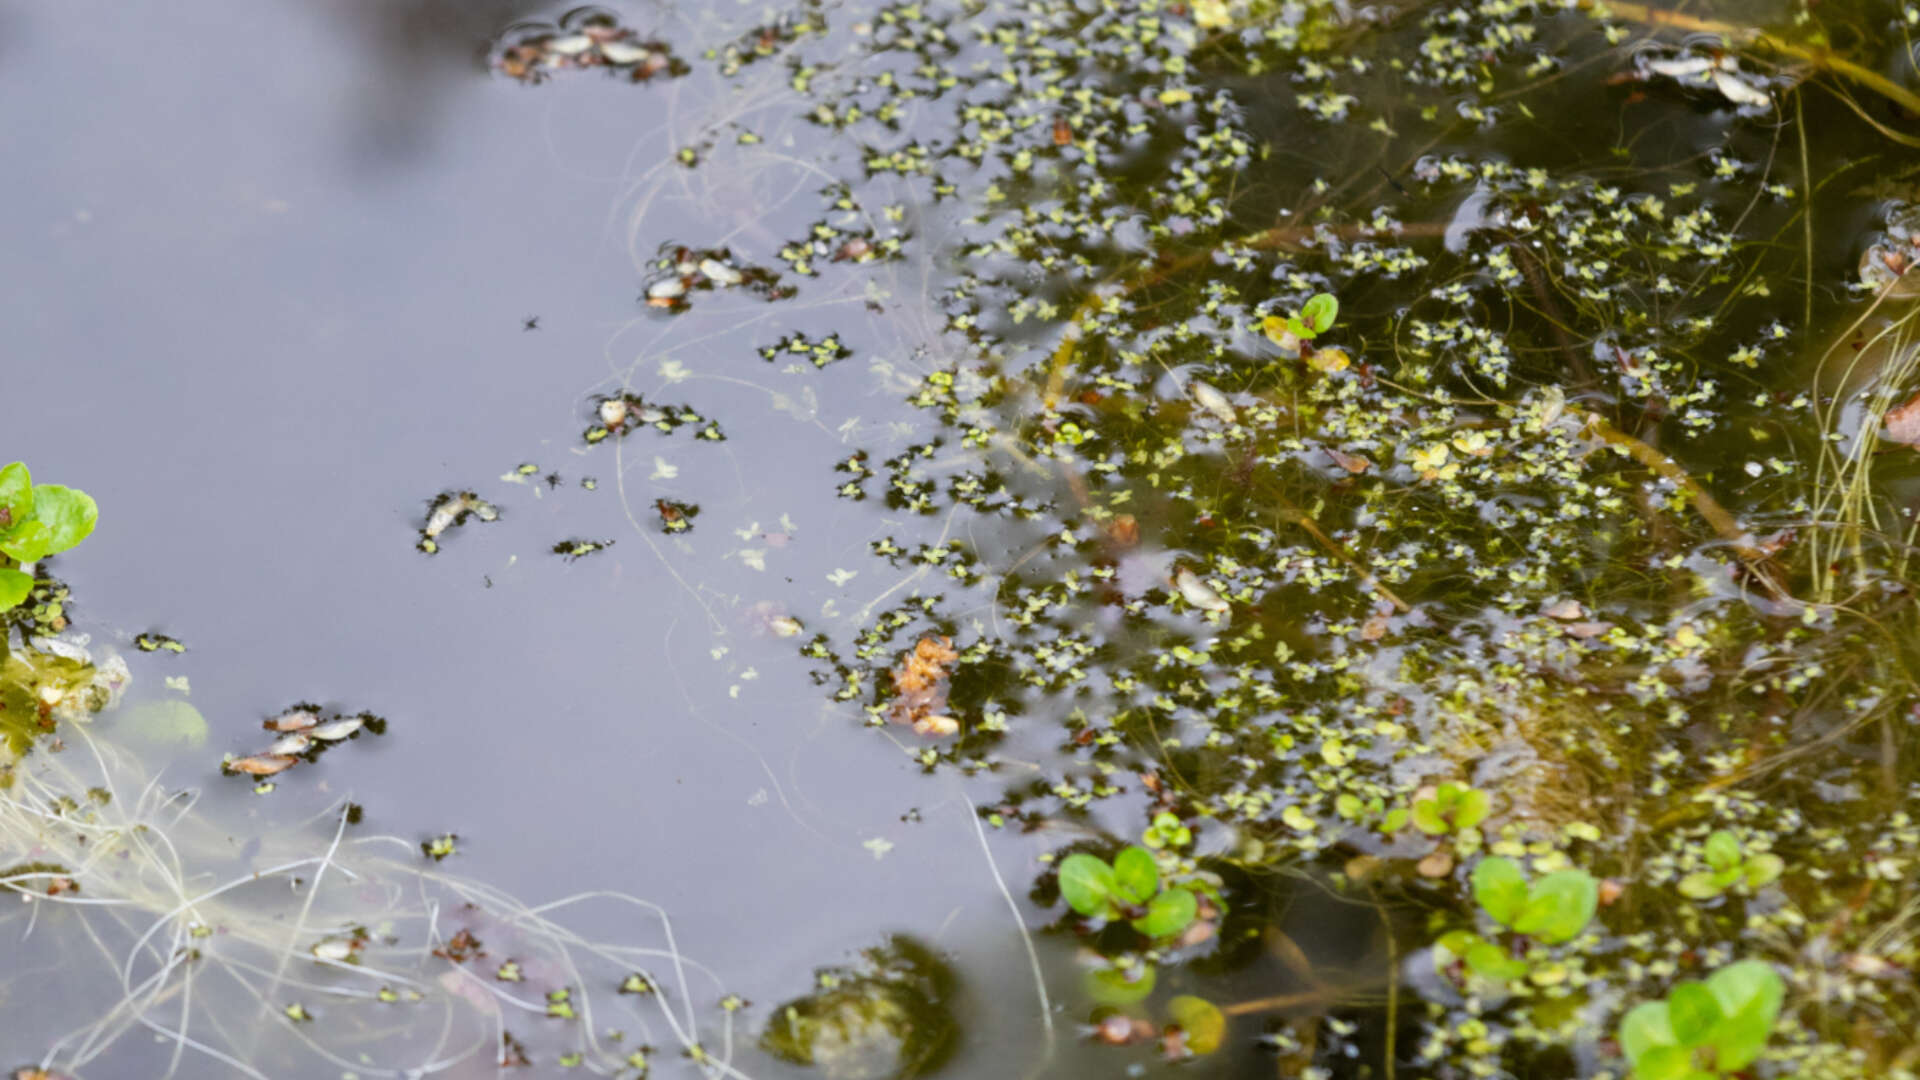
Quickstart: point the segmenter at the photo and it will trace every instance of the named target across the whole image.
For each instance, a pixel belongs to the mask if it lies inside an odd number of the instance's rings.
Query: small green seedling
[[[1439,785],[1433,797],[1419,800],[1414,805],[1410,819],[1420,831],[1433,836],[1462,833],[1475,827],[1487,817],[1490,811],[1490,798],[1487,793],[1449,780]]]
[[[51,484],[33,485],[28,467],[17,461],[0,468],[0,612],[17,606],[26,600],[33,590],[34,576],[22,568],[48,556],[73,549],[92,532],[98,517],[97,505],[91,497],[76,489]]]
[[[1187,928],[1198,915],[1198,897],[1193,890],[1182,886],[1162,887],[1159,868],[1151,851],[1134,844],[1122,850],[1111,864],[1091,854],[1076,853],[1063,860],[1058,874],[1061,894],[1073,910],[1083,915],[1111,920],[1127,918],[1134,929],[1151,938],[1171,937]]]
[[[1169,812],[1163,812],[1156,815],[1148,829],[1143,834],[1142,841],[1148,848],[1156,850],[1184,848],[1192,842],[1192,834],[1189,828],[1183,824],[1178,816]]]
[[[1784,982],[1771,966],[1759,960],[1744,960],[1724,966],[1703,981],[1687,981],[1674,986],[1664,1001],[1642,1003],[1621,1019],[1617,1040],[1637,1080],[1709,1080],[1739,1072],[1756,1060],[1763,1051],[1784,999]]]
[[[1598,908],[1599,882],[1591,875],[1580,869],[1557,870],[1529,883],[1516,863],[1503,857],[1491,857],[1481,860],[1472,877],[1474,895],[1482,910],[1496,923],[1512,933],[1548,944],[1562,944],[1574,938],[1588,925]],[[1443,935],[1438,944],[1447,952],[1461,959],[1473,973],[1502,982],[1534,973],[1533,965],[1514,957],[1508,948],[1465,929]]]
[[[1743,885],[1749,890],[1756,890],[1778,879],[1785,869],[1784,859],[1767,851],[1747,856],[1735,835],[1726,830],[1717,830],[1706,841],[1704,854],[1708,869],[1690,873],[1680,881],[1678,888],[1682,895],[1698,901],[1718,896],[1737,885]]]
[[[1330,293],[1319,293],[1310,298],[1298,312],[1284,318],[1277,316],[1267,316],[1262,323],[1263,332],[1277,344],[1287,347],[1297,346],[1299,342],[1309,341],[1332,328],[1337,318],[1340,302]]]

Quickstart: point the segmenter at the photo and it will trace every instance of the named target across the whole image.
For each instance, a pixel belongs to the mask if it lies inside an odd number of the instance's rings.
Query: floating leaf
[[[1184,888],[1172,888],[1158,894],[1149,902],[1147,915],[1132,922],[1133,927],[1149,937],[1160,938],[1177,934],[1193,922],[1198,912],[1198,899],[1191,890]]]
[[[1727,965],[1708,978],[1706,985],[1718,1002],[1725,1018],[1712,1040],[1717,1049],[1716,1065],[1722,1073],[1739,1071],[1760,1056],[1783,1002],[1785,989],[1783,981],[1770,965],[1758,960],[1746,960]]]
[[[1668,1005],[1665,1001],[1644,1003],[1634,1008],[1622,1019],[1616,1036],[1627,1059],[1637,1067],[1641,1058],[1650,1050],[1659,1047],[1677,1045],[1678,1041],[1672,1028]]]
[[[1512,957],[1503,949],[1492,943],[1481,940],[1470,946],[1464,958],[1468,967],[1480,976],[1498,981],[1507,981],[1527,974],[1528,967],[1525,962]]]
[[[1131,976],[1125,969],[1103,968],[1088,972],[1085,981],[1085,987],[1089,998],[1097,1004],[1117,1007],[1135,1003],[1150,995],[1156,982],[1156,972],[1152,966],[1143,966]]]
[[[47,554],[57,554],[72,549],[84,540],[94,529],[98,516],[97,504],[87,493],[60,485],[40,485],[33,489],[34,517],[48,528],[50,536]]]
[[[1087,916],[1101,916],[1109,911],[1117,884],[1114,869],[1103,860],[1085,853],[1074,853],[1063,860],[1059,872],[1060,889],[1062,896],[1073,910]]]
[[[1511,927],[1520,918],[1527,904],[1528,891],[1524,877],[1517,865],[1507,858],[1495,856],[1483,859],[1475,869],[1471,880],[1476,901],[1498,923]]]
[[[1325,332],[1333,326],[1339,312],[1339,303],[1336,297],[1328,293],[1319,293],[1310,298],[1301,310],[1300,318],[1315,335]]]
[[[1680,982],[1668,994],[1668,1018],[1675,1041],[1681,1046],[1692,1047],[1701,1045],[1712,1035],[1723,1019],[1723,1014],[1715,996],[1703,982]]]
[[[1546,875],[1529,887],[1524,912],[1510,925],[1518,932],[1537,937],[1550,944],[1562,943],[1574,937],[1588,924],[1598,907],[1598,881],[1586,872],[1575,868]]]
[[[1140,846],[1129,846],[1121,851],[1112,864],[1116,886],[1115,895],[1130,904],[1147,903],[1159,890],[1159,868],[1151,853]]]
[[[1745,883],[1749,889],[1759,889],[1778,879],[1785,870],[1785,862],[1780,856],[1770,853],[1761,853],[1747,860],[1742,871],[1745,878]]]
[[[187,701],[173,699],[141,702],[130,706],[121,714],[119,722],[140,737],[152,742],[196,747],[206,743],[210,727],[201,712]],[[272,775],[267,772],[253,775]]]
[[[34,584],[34,577],[16,569],[0,567],[0,612],[16,606],[30,597]]]
[[[1704,854],[1708,865],[1717,870],[1722,870],[1738,865],[1741,860],[1741,849],[1737,839],[1730,831],[1720,830],[1713,833],[1708,839],[1705,845]]]
[[[1190,995],[1179,995],[1170,1000],[1167,1006],[1169,1019],[1185,1032],[1185,1046],[1191,1053],[1204,1055],[1215,1052],[1224,1040],[1228,1020],[1218,1007],[1205,999]]]

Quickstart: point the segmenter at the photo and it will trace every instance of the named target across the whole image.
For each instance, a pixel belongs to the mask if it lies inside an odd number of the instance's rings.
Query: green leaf
[[[1741,850],[1737,838],[1728,830],[1719,830],[1711,834],[1706,842],[1704,854],[1709,866],[1716,870],[1723,870],[1737,866],[1741,861]]]
[[[1088,972],[1085,978],[1085,987],[1088,997],[1097,1004],[1111,1006],[1122,1006],[1135,1003],[1150,995],[1156,982],[1155,968],[1146,965],[1132,979],[1124,969],[1102,968]]]
[[[138,703],[127,708],[120,716],[119,723],[149,742],[199,747],[207,741],[209,726],[203,715],[190,702],[174,699],[163,699]]]
[[[1196,1054],[1209,1054],[1216,1051],[1223,1042],[1227,1027],[1227,1019],[1218,1007],[1205,999],[1190,995],[1180,995],[1168,1001],[1168,1017],[1180,1027],[1186,1036],[1185,1043],[1187,1049]]]
[[[1387,813],[1380,827],[1381,831],[1388,834],[1397,832],[1408,824],[1411,814],[1403,807],[1397,807]]]
[[[1502,948],[1490,942],[1482,941],[1468,948],[1465,959],[1468,968],[1480,976],[1499,981],[1507,981],[1527,974],[1528,966],[1524,961],[1513,958]]]
[[[1514,930],[1536,937],[1549,944],[1562,943],[1576,936],[1597,912],[1599,891],[1598,880],[1583,870],[1567,869],[1546,875],[1528,889],[1523,912],[1511,925]]]
[[[1116,885],[1115,871],[1103,860],[1085,853],[1074,853],[1063,860],[1059,873],[1061,895],[1073,910],[1087,916],[1103,916],[1109,912]]]
[[[4,512],[4,520],[0,520],[0,536],[4,535],[14,526],[21,524],[32,516],[33,507],[31,477],[28,468],[22,463],[17,461],[0,468],[0,512]]]
[[[1668,1013],[1673,1035],[1678,1044],[1687,1047],[1696,1047],[1705,1043],[1722,1021],[1723,1014],[1717,999],[1703,982],[1689,981],[1675,985],[1668,995]]]
[[[1415,803],[1412,813],[1412,822],[1421,831],[1430,835],[1443,835],[1449,828],[1436,799],[1425,799]]]
[[[34,578],[29,574],[10,568],[0,568],[0,611],[5,611],[18,605],[28,598],[33,588]]]
[[[1453,815],[1453,825],[1456,830],[1463,831],[1474,828],[1488,817],[1491,807],[1490,796],[1484,791],[1469,788],[1463,791],[1458,806]]]
[[[1311,328],[1315,334],[1322,333],[1331,328],[1337,318],[1339,303],[1336,297],[1327,293],[1319,293],[1310,298],[1302,308],[1301,317]]]
[[[1701,900],[1707,899],[1720,895],[1726,887],[1719,883],[1716,875],[1713,871],[1703,870],[1686,875],[1679,883],[1678,890],[1682,895],[1692,899]]]
[[[1749,889],[1759,889],[1778,879],[1784,871],[1784,861],[1780,856],[1770,853],[1763,853],[1748,859],[1743,869],[1745,882]]]
[[[1627,1013],[1619,1025],[1617,1037],[1625,1056],[1637,1069],[1640,1060],[1649,1050],[1658,1047],[1679,1045],[1672,1027],[1668,1005],[1666,1001],[1645,1002]]]
[[[1473,893],[1477,902],[1498,923],[1512,927],[1527,905],[1528,893],[1526,882],[1517,865],[1507,858],[1495,856],[1483,859],[1476,867],[1472,876]]]
[[[4,536],[0,536],[0,552],[22,563],[34,563],[50,552],[53,531],[44,523],[30,518],[25,522],[16,523]]]
[[[1634,1075],[1637,1080],[1691,1080],[1696,1075],[1691,1050],[1678,1046],[1657,1046],[1647,1051],[1634,1064]]]
[[[1131,905],[1145,904],[1159,891],[1159,868],[1151,852],[1140,846],[1129,846],[1121,851],[1112,864],[1115,881],[1115,897]]]
[[[1716,1065],[1723,1072],[1732,1072],[1743,1068],[1757,1058],[1763,1050],[1784,998],[1785,984],[1769,964],[1758,960],[1745,960],[1723,967],[1708,978],[1707,984],[1725,1016],[1713,1040],[1717,1052]]]
[[[1316,336],[1316,332],[1298,317],[1289,317],[1286,321],[1286,331],[1299,339],[1310,339]]]
[[[1478,934],[1462,929],[1458,929],[1442,935],[1435,943],[1438,947],[1447,951],[1452,957],[1464,960],[1469,950],[1476,944],[1482,941]]]
[[[1191,890],[1177,886],[1162,892],[1150,901],[1146,915],[1132,922],[1133,928],[1150,937],[1157,938],[1172,936],[1185,929],[1193,922],[1198,912],[1198,899]]]
[[[83,491],[59,485],[41,485],[33,489],[34,517],[50,528],[51,538],[47,554],[57,554],[71,549],[83,541],[94,529],[98,515],[97,503]]]

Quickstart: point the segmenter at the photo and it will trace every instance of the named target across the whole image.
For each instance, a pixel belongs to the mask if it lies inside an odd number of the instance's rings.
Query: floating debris
[[[590,402],[594,422],[583,433],[583,440],[590,446],[612,437],[623,437],[644,427],[650,427],[664,434],[671,434],[683,426],[698,425],[697,438],[707,441],[725,441],[726,436],[720,426],[688,405],[663,405],[649,402],[640,394],[624,393],[616,396],[594,397]]]
[[[161,651],[176,654],[181,654],[187,651],[187,645],[170,636],[152,632],[138,634],[134,639],[134,644],[140,651],[147,652]]]
[[[562,556],[569,563],[584,557],[601,552],[614,545],[615,541],[606,539],[600,541],[576,538],[557,542],[551,549],[552,553]]]
[[[1765,77],[1742,70],[1734,54],[1723,52],[1705,54],[1692,50],[1665,53],[1648,49],[1637,58],[1642,79],[1651,76],[1671,79],[1691,88],[1712,89],[1728,101],[1744,109],[1766,109],[1772,105]]]
[[[910,725],[917,734],[940,737],[958,734],[959,726],[957,719],[945,714],[950,666],[958,661],[959,655],[952,647],[951,637],[927,635],[921,638],[891,673],[895,696],[888,709],[888,720],[893,723]]]
[[[312,728],[320,722],[319,707],[310,705],[296,705],[278,716],[263,722],[263,726],[267,731],[285,732],[302,731]]]
[[[783,356],[793,356],[807,359],[815,368],[824,368],[830,364],[851,356],[852,352],[841,340],[839,334],[832,334],[817,342],[810,339],[805,333],[796,331],[773,345],[761,347],[760,352],[762,358],[771,363]]]
[[[367,724],[368,718],[362,715],[342,718],[314,727],[310,733],[314,739],[330,742],[335,742],[353,737]]]
[[[642,37],[634,30],[620,26],[610,15],[596,11],[579,18],[575,12],[563,19],[558,27],[551,24],[521,26],[497,43],[490,58],[494,70],[525,83],[538,84],[557,71],[601,68],[627,77],[634,82],[648,82],[657,77],[681,77],[691,69],[675,56],[667,43]]]
[[[668,244],[662,246],[662,254],[653,264],[657,274],[643,289],[643,301],[647,306],[673,313],[687,310],[693,293],[721,289],[742,288],[769,301],[788,298],[796,292],[791,286],[780,286],[778,275],[762,267],[736,265],[728,248],[698,249]]]
[[[290,754],[262,754],[243,758],[229,758],[222,763],[223,771],[232,774],[241,774],[258,777],[273,776],[293,766],[300,759]]]
[[[692,519],[700,513],[699,505],[680,501],[661,498],[655,501],[655,508],[661,522],[662,531],[671,534],[689,533],[694,525]]]
[[[1191,605],[1207,612],[1225,612],[1231,610],[1231,604],[1223,598],[1209,585],[1189,569],[1180,568],[1173,577],[1173,583],[1178,592]]]
[[[444,492],[430,501],[427,518],[422,528],[417,546],[419,550],[430,555],[439,552],[439,538],[448,530],[461,526],[474,519],[484,522],[492,522],[498,519],[498,508],[469,491],[457,492]]]

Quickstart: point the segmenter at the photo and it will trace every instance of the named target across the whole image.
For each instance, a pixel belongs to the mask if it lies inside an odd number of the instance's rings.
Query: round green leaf
[[[1332,327],[1337,317],[1339,306],[1337,298],[1327,293],[1319,293],[1310,298],[1302,308],[1301,317],[1311,328],[1315,334],[1323,333]]]
[[[1490,795],[1483,791],[1471,788],[1463,790],[1453,817],[1453,825],[1457,830],[1464,831],[1475,827],[1488,817],[1491,807]]]
[[[1738,840],[1732,833],[1726,830],[1719,830],[1710,835],[1705,845],[1704,853],[1708,865],[1717,870],[1724,870],[1738,865],[1741,860],[1741,852]]]
[[[97,503],[83,491],[59,485],[41,485],[33,489],[34,517],[50,529],[49,555],[73,549],[94,530],[98,515]]]
[[[1523,912],[1511,925],[1518,932],[1539,938],[1550,944],[1562,943],[1576,936],[1590,921],[1598,907],[1599,886],[1597,879],[1583,870],[1567,869],[1546,875],[1528,889]]]
[[[0,568],[0,611],[5,611],[18,605],[28,598],[32,591],[34,580],[32,576],[16,569]]]
[[[1187,1049],[1196,1054],[1209,1054],[1217,1050],[1223,1041],[1227,1027],[1227,1019],[1218,1007],[1205,999],[1190,995],[1180,995],[1168,1001],[1168,1017],[1180,1027],[1186,1036],[1185,1043]]]
[[[0,552],[22,563],[36,562],[51,551],[52,530],[43,522],[32,518],[16,524],[4,534],[0,534]]]
[[[1751,889],[1759,889],[1778,879],[1784,871],[1784,859],[1771,853],[1762,853],[1747,860],[1743,868],[1746,885]]]
[[[1657,1046],[1645,1052],[1635,1063],[1633,1073],[1636,1080],[1691,1080],[1696,1074],[1690,1050],[1677,1046]]]
[[[1158,938],[1171,936],[1180,932],[1193,922],[1198,913],[1198,902],[1194,892],[1185,888],[1175,887],[1160,893],[1151,900],[1146,916],[1132,921],[1133,928],[1150,937]]]
[[[1100,916],[1108,913],[1116,886],[1114,870],[1105,861],[1086,853],[1074,853],[1063,860],[1059,873],[1061,895],[1073,910],[1087,916]]]
[[[1690,981],[1677,984],[1668,994],[1668,1015],[1674,1037],[1678,1044],[1687,1047],[1697,1047],[1706,1042],[1724,1017],[1715,995],[1702,982]]]
[[[10,528],[24,522],[32,516],[33,508],[31,479],[29,469],[22,462],[14,462],[0,468],[0,512],[4,512],[4,520],[0,520],[0,535],[4,535]]]
[[[1525,962],[1511,957],[1505,950],[1490,942],[1481,941],[1468,948],[1465,958],[1468,968],[1480,976],[1497,981],[1507,981],[1527,974],[1528,967]]]
[[[1449,827],[1436,799],[1425,799],[1415,803],[1412,812],[1412,822],[1419,830],[1429,835],[1441,835],[1447,832]]]
[[[1111,1006],[1123,1006],[1135,1003],[1150,995],[1156,982],[1156,972],[1152,966],[1145,966],[1131,977],[1127,971],[1113,968],[1101,968],[1088,972],[1085,979],[1085,987],[1088,997],[1097,1004]]]
[[[163,699],[143,702],[130,706],[121,714],[120,723],[140,737],[152,742],[197,747],[205,743],[208,736],[208,723],[199,711],[185,700]]]
[[[1528,891],[1524,877],[1516,864],[1507,858],[1495,856],[1482,859],[1473,872],[1472,883],[1475,899],[1494,920],[1502,925],[1513,926],[1527,905]]]
[[[1723,967],[1708,978],[1707,985],[1725,1015],[1713,1040],[1717,1050],[1716,1064],[1722,1072],[1738,1071],[1755,1060],[1763,1050],[1784,998],[1785,984],[1771,966],[1760,960],[1745,960]]]
[[[1116,898],[1130,904],[1142,904],[1148,902],[1159,889],[1159,868],[1151,852],[1141,846],[1129,846],[1121,851],[1112,864],[1114,873]]]
[[[1642,1057],[1652,1048],[1678,1045],[1678,1041],[1672,1028],[1668,1005],[1666,1001],[1645,1002],[1627,1013],[1619,1025],[1617,1037],[1624,1055],[1637,1068]]]
[[[1678,890],[1682,895],[1692,899],[1703,900],[1720,895],[1724,890],[1725,886],[1719,883],[1716,874],[1712,871],[1703,870],[1686,875],[1679,883]]]

